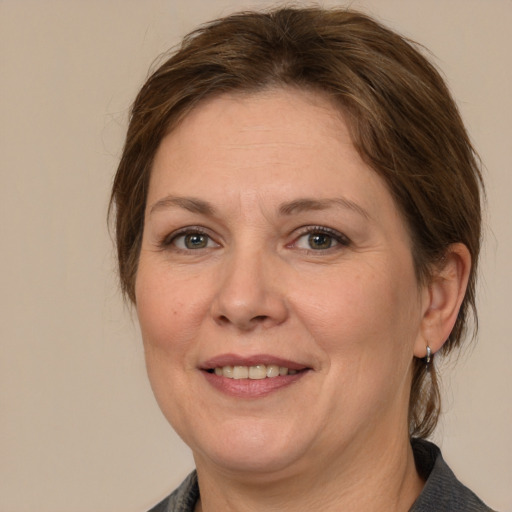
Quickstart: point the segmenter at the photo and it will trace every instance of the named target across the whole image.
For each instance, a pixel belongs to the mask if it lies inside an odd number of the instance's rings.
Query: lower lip
[[[216,375],[215,373],[210,373],[206,371],[201,371],[210,385],[223,393],[233,397],[250,399],[253,398],[261,398],[296,383],[308,373],[308,370],[304,370],[292,375],[280,376],[262,379],[232,379]]]

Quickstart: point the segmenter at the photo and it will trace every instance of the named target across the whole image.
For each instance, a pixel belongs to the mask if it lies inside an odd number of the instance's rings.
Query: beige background
[[[193,466],[190,455],[165,422],[152,397],[146,378],[136,321],[122,303],[113,274],[113,252],[105,222],[109,188],[121,147],[129,106],[153,59],[198,23],[248,5],[263,6],[269,3],[228,0],[0,0],[0,242],[0,309],[0,512],[141,512],[169,492]],[[444,383],[446,412],[437,438],[457,475],[495,508],[512,512],[511,370],[512,352],[509,333],[512,281],[512,233],[510,208],[512,184],[512,2],[508,0],[370,0],[351,3],[366,10],[430,48],[447,77],[487,168],[488,200],[487,236],[480,287],[481,328],[477,348],[466,352]]]

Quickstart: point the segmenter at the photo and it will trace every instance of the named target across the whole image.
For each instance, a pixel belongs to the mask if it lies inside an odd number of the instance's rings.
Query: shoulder
[[[424,489],[410,510],[410,512],[493,512],[474,493],[460,482],[455,476],[444,460],[438,447],[432,443],[424,440],[414,439],[411,442],[418,471],[426,481]]]
[[[147,512],[193,512],[197,501],[199,497],[199,490],[196,471],[192,471],[177,489],[173,491],[171,495],[166,498],[152,508]]]

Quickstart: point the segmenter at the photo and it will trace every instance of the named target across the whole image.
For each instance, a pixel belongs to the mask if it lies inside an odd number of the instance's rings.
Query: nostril
[[[218,320],[222,323],[229,323],[229,319],[224,315],[220,315],[222,316],[219,316]]]
[[[227,315],[219,315],[217,319],[219,323],[224,325],[233,323],[239,326],[244,329],[250,329],[252,325],[253,327],[257,325],[262,324],[270,318],[268,315],[258,315],[251,317],[246,321],[239,319],[231,318]]]

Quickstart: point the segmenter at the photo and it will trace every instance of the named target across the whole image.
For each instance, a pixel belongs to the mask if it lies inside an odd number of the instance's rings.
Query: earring
[[[426,355],[424,359],[426,366],[427,371],[430,367],[431,362],[433,358],[433,355],[430,347],[427,343],[426,350]]]

